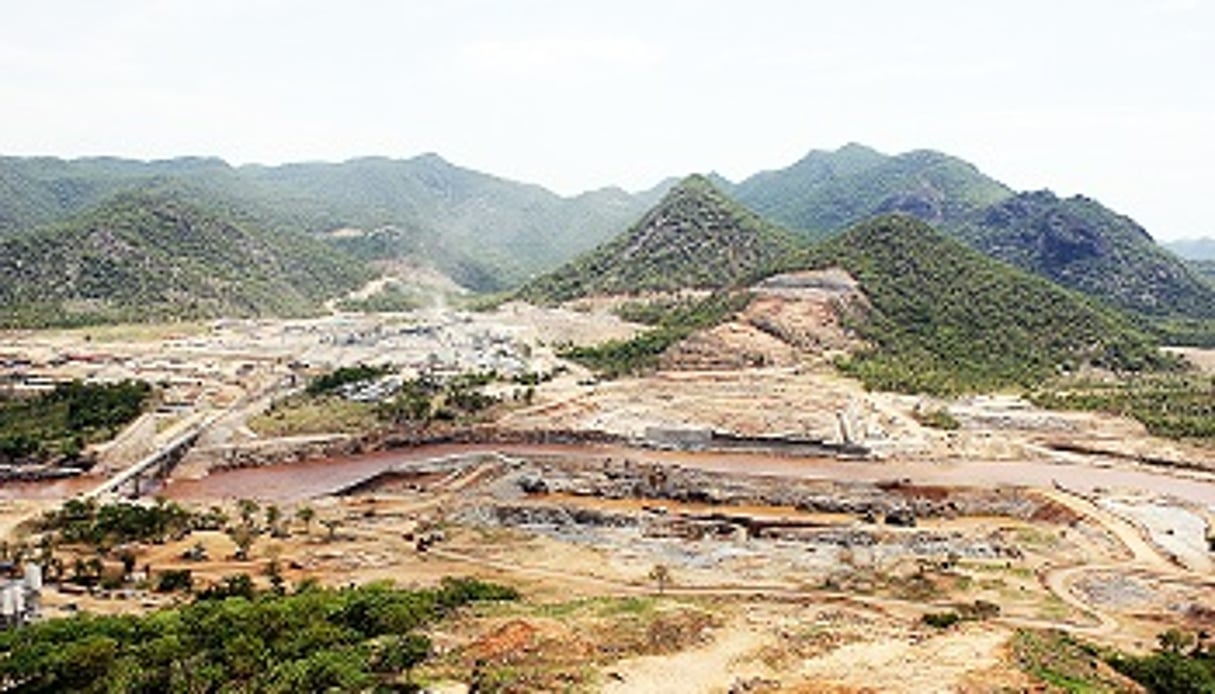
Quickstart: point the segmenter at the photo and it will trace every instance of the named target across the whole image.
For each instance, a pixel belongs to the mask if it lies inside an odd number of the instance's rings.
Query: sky
[[[1210,212],[1215,182],[1215,0],[850,0],[699,0],[497,0],[186,0],[0,0],[0,154],[153,158],[213,154],[234,164],[347,159],[367,155],[408,157],[432,151],[459,165],[571,194],[612,184],[639,191],[669,177],[713,170],[733,180],[791,164],[810,151],[859,142],[891,154],[928,147],[961,157],[1014,188],[1087,195],[1140,222],[1159,240],[1215,234]]]

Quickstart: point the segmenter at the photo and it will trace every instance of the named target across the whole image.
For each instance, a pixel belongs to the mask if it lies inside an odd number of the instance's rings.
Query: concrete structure
[[[7,566],[9,577],[0,579],[0,629],[16,628],[37,619],[40,614],[40,603],[42,584],[41,567],[33,563],[28,563],[20,577],[14,577],[14,566]]]

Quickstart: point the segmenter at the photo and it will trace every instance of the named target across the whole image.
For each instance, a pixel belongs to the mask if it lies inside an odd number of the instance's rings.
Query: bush
[[[928,626],[940,629],[946,629],[962,621],[962,616],[952,610],[947,612],[943,612],[927,613],[922,616],[921,621]]]
[[[657,326],[628,340],[611,340],[599,345],[588,347],[571,347],[560,352],[559,356],[576,361],[598,373],[602,378],[614,378],[642,373],[656,368],[660,357],[669,347],[697,331],[718,325],[735,313],[744,309],[752,298],[750,294],[743,292],[723,293],[713,294],[699,301],[676,304],[656,320]]]
[[[926,411],[917,410],[913,412],[913,416],[921,425],[944,430],[956,430],[960,428],[960,424],[946,408],[942,407]]]
[[[347,385],[374,380],[390,372],[390,366],[371,366],[361,364],[353,367],[341,367],[329,373],[320,375],[311,381],[306,389],[307,394],[315,396],[332,393]]]
[[[370,691],[377,682],[392,686],[398,673],[407,672],[425,659],[431,650],[429,639],[415,631],[442,618],[449,611],[476,599],[508,599],[515,591],[470,579],[451,579],[437,589],[406,591],[382,583],[341,590],[312,587],[294,594],[254,593],[252,598],[230,596],[223,599],[204,600],[139,616],[81,616],[40,621],[20,630],[0,631],[0,680],[7,690],[30,692],[93,691],[101,686],[116,691]],[[161,573],[161,583],[180,581],[188,572]]]
[[[78,381],[58,384],[52,391],[32,398],[0,398],[0,463],[19,462],[28,459],[77,458],[86,444],[109,439],[143,412],[151,399],[151,385],[142,381],[125,380],[109,384],[88,384]]]
[[[172,569],[161,572],[158,576],[155,591],[164,593],[182,591],[190,591],[193,586],[193,579],[191,570],[187,569]]]

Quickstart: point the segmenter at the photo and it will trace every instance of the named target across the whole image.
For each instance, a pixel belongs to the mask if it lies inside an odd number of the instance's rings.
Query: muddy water
[[[350,457],[218,472],[198,481],[173,480],[163,492],[171,498],[187,500],[249,497],[266,500],[290,501],[328,494],[396,465],[453,455],[498,452],[511,456],[562,456],[594,461],[611,460],[673,464],[714,472],[812,479],[860,481],[906,480],[919,484],[955,486],[984,486],[1013,485],[1048,488],[1057,484],[1083,493],[1098,490],[1144,490],[1215,508],[1215,477],[1156,471],[1139,467],[1105,467],[1037,461],[1017,462],[961,461],[939,462],[875,462],[778,456],[735,452],[668,452],[613,446],[579,445],[487,445],[453,444],[428,446]]]
[[[25,499],[61,499],[76,495],[101,484],[102,480],[98,478],[86,478],[78,477],[53,481],[33,482],[18,482],[12,481],[0,482],[0,500]]]

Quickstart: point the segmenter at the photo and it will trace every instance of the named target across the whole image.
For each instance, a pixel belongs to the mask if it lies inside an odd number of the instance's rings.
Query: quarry
[[[237,573],[340,585],[387,579],[406,586],[425,586],[449,575],[473,575],[518,587],[527,598],[522,604],[471,610],[431,635],[439,654],[424,672],[434,691],[468,691],[470,669],[510,673],[508,690],[661,691],[670,677],[688,676],[688,691],[1002,691],[1033,686],[1024,645],[1037,634],[1063,634],[1133,651],[1149,649],[1164,626],[1200,631],[1214,627],[1211,539],[1215,494],[1208,451],[1148,436],[1134,421],[1110,415],[1044,410],[1010,394],[941,399],[866,391],[833,370],[829,356],[852,340],[833,319],[851,289],[846,282],[775,281],[747,311],[667,355],[662,370],[644,377],[605,381],[557,356],[558,345],[629,336],[642,329],[610,314],[610,302],[552,310],[511,303],[489,312],[441,317],[427,313],[332,317],[313,321],[225,323],[148,332],[136,341],[75,331],[18,334],[9,340],[9,383],[31,388],[38,378],[154,377],[165,380],[169,401],[99,451],[95,469],[75,477],[7,482],[0,490],[2,528],[14,543],[28,533],[30,518],[92,488],[201,419],[209,422],[189,451],[143,491],[185,506],[236,515],[249,499],[289,521],[257,534],[241,553],[232,535],[213,530],[129,548],[135,564],[157,572],[189,571],[197,586]],[[392,363],[401,383],[420,371],[498,370],[500,403],[475,425],[408,437],[322,431],[278,438],[251,430],[249,421],[299,390],[313,372],[366,363]],[[87,591],[47,578],[39,607],[45,615],[142,611],[177,600],[133,580]],[[945,407],[959,426],[945,430],[921,423],[923,411]],[[511,374],[547,372],[524,403]],[[949,615],[950,628],[928,626],[934,615]],[[747,365],[712,355],[752,354]],[[377,397],[370,385],[344,397]],[[1129,688],[1112,670],[1098,677]]]

